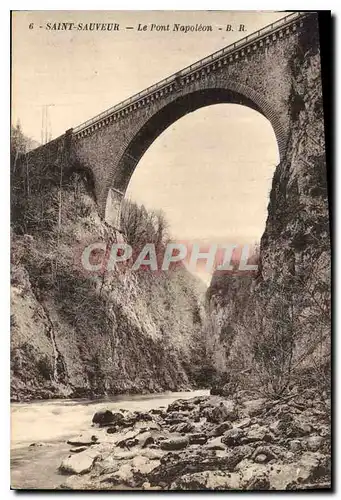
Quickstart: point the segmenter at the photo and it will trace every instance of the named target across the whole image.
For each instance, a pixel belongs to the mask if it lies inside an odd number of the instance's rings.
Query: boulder
[[[121,448],[125,448],[129,449],[139,444],[139,440],[136,438],[126,438],[116,443],[116,447],[117,446]]]
[[[173,402],[168,406],[167,411],[167,412],[190,411],[194,409],[195,408],[195,404],[189,400],[180,399]]]
[[[281,424],[280,420],[275,420],[269,424],[269,429],[275,436],[279,436],[283,435],[283,429],[281,428]]]
[[[220,437],[216,437],[218,438],[212,439],[206,443],[205,448],[209,450],[226,450],[226,447],[222,442]]]
[[[193,433],[188,436],[189,440],[189,444],[201,444],[201,445],[206,443],[208,438],[205,434],[201,433]]]
[[[209,400],[210,397],[208,396],[197,396],[193,398],[192,398],[189,400],[192,404],[197,405],[201,404],[208,400]]]
[[[164,451],[163,451],[158,448],[159,449],[153,449],[152,447],[148,447],[142,450],[141,449],[140,455],[144,456],[150,460],[152,460],[159,461],[164,455]]]
[[[231,429],[227,431],[226,431],[221,439],[222,442],[228,446],[237,446],[242,444],[242,439],[245,435],[245,431],[242,429],[235,427]]]
[[[237,419],[238,417],[234,404],[230,402],[225,403],[221,401],[220,403],[212,408],[206,409],[206,417],[208,422],[219,424],[228,420],[233,421]]]
[[[100,443],[99,442],[98,436],[87,433],[85,433],[70,439],[66,443],[76,447],[83,446],[89,446]]]
[[[296,439],[289,442],[289,447],[291,451],[295,453],[301,451],[302,449],[302,444],[300,440]]]
[[[136,437],[140,446],[143,448],[145,448],[151,444],[155,443],[154,442],[154,439],[151,433],[147,431],[140,434]]]
[[[330,432],[330,428],[327,426],[321,426],[318,431],[319,435],[325,438],[329,439],[331,435]]]
[[[137,486],[135,483],[133,473],[133,469],[131,464],[129,463],[124,463],[118,470],[113,473],[110,474],[110,485],[118,486],[123,484],[125,486],[129,486],[127,487],[133,488]]]
[[[169,430],[170,432],[187,433],[193,432],[195,430],[195,426],[190,422],[182,422],[182,423],[172,426]]]
[[[312,431],[312,427],[308,424],[303,423],[299,422],[293,420],[290,424],[286,426],[281,426],[280,424],[280,428],[282,431],[282,435],[284,435],[291,438],[296,438],[310,435]]]
[[[213,385],[210,390],[210,394],[211,396],[215,396],[218,395],[218,396],[222,395],[222,389],[220,385],[216,384],[217,385]]]
[[[136,421],[152,421],[153,419],[152,415],[150,413],[141,411],[134,411],[133,414],[135,418]]]
[[[271,460],[276,459],[279,457],[274,453],[273,448],[264,446],[261,446],[256,448],[256,449],[253,453],[251,458],[256,462],[259,463],[266,463],[270,461]]]
[[[152,490],[156,490],[159,491],[163,489],[159,486],[154,486],[152,487],[150,483],[147,481],[145,481],[142,485],[141,489],[144,490],[148,491]]]
[[[99,455],[99,452],[94,452],[90,450],[87,450],[82,452],[71,455],[64,459],[59,467],[59,471],[63,474],[67,474],[71,475],[76,474],[84,474],[88,472],[92,469],[94,462],[95,458]]]
[[[117,446],[121,448],[134,446],[136,444],[138,443],[138,440],[136,439],[137,436],[139,433],[139,431],[129,430],[131,431],[127,431],[123,434],[120,434],[117,436],[116,445]],[[133,443],[135,439],[137,440],[135,444],[133,444]]]
[[[239,421],[235,424],[235,426],[241,429],[244,429],[248,427],[252,424],[251,418],[247,417]]]
[[[224,471],[233,472],[236,466],[244,457],[245,450],[232,450],[220,455],[216,451],[204,449],[204,447],[196,448],[191,447],[177,453],[167,453],[161,460],[160,465],[153,470],[147,478],[151,485],[160,485],[164,483],[166,487],[171,485],[176,479],[183,475],[201,472],[209,470],[212,471]]]
[[[312,433],[313,429],[311,425],[303,421],[296,419],[288,410],[285,414],[285,412],[279,413],[280,418],[274,422],[271,423],[269,427],[270,431],[274,433],[277,436],[291,438],[297,438],[309,435]]]
[[[134,430],[139,430],[140,432],[153,431],[159,431],[161,430],[161,426],[157,423],[153,421],[149,422],[141,421],[137,421],[134,425]]]
[[[230,421],[226,421],[216,426],[209,434],[211,436],[215,437],[223,435],[226,431],[232,429],[232,425]]]
[[[324,442],[324,438],[320,436],[311,436],[307,438],[306,438],[304,442],[304,447],[308,450],[314,452],[319,451],[322,446],[323,442]]]
[[[238,490],[240,486],[240,473],[232,473],[216,471],[204,471],[199,473],[186,474],[175,480],[171,485],[171,490]]]
[[[125,413],[122,417],[119,422],[115,422],[115,423],[119,423],[120,426],[125,428],[129,427],[133,427],[136,422],[138,422],[138,418],[136,414],[132,412],[125,412]]]
[[[274,441],[274,437],[272,433],[270,431],[268,427],[264,426],[255,425],[254,427],[248,428],[247,433],[243,439],[242,438],[242,443],[246,443],[245,444],[259,441],[272,442]]]
[[[167,413],[165,409],[159,408],[154,408],[156,409],[151,409],[150,412],[151,414],[161,416],[159,417],[165,418],[167,415]]]
[[[117,424],[121,423],[124,419],[124,417],[122,413],[116,412],[114,413],[109,410],[103,410],[105,411],[100,411],[96,412],[94,416],[93,415],[92,423],[97,424],[101,425],[99,426],[104,426],[112,424]]]
[[[182,412],[174,411],[168,413],[165,419],[165,423],[172,425],[178,424],[183,422],[187,422],[188,420],[189,413],[187,412]]]
[[[71,448],[70,451],[72,453],[79,453],[84,451],[88,449],[87,446],[78,446],[80,447]]]
[[[309,435],[311,434],[313,430],[312,426],[304,422],[297,422],[296,425],[296,427],[299,432],[301,436]]]
[[[267,472],[259,472],[258,474],[252,477],[246,482],[242,484],[242,489],[245,490],[253,490],[257,491],[268,490],[270,489],[270,482],[269,477]]]
[[[101,474],[100,484],[101,482],[101,489],[110,490],[117,487],[121,488],[121,487],[129,489],[138,489],[142,487],[143,483],[145,483],[147,475],[155,468],[159,465],[159,460],[150,461],[147,457],[140,455],[136,455],[128,462],[122,462],[112,468],[105,468]]]
[[[161,449],[169,451],[177,450],[181,450],[187,447],[189,443],[189,439],[186,437],[173,437],[175,438],[166,439],[162,441],[161,441],[160,445]]]
[[[254,460],[257,463],[267,463],[268,459],[267,455],[263,454],[260,454],[256,456]]]
[[[194,422],[200,422],[201,418],[200,408],[195,408],[191,413],[190,417],[193,421]]]
[[[287,470],[287,473],[281,478],[282,472],[277,471],[271,481],[273,488],[280,489],[294,490],[301,489],[318,489],[322,483],[326,488],[330,488],[331,468],[330,458],[319,453],[306,452],[301,457],[299,461],[291,464],[278,465],[283,471]],[[282,479],[282,484],[278,483],[280,479]]]
[[[260,399],[256,399],[248,401],[245,405],[245,411],[249,417],[259,416],[263,413],[265,406],[264,407],[266,400],[263,398],[258,398]]]

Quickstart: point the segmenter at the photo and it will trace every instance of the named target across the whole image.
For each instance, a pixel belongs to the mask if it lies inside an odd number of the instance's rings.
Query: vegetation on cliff
[[[66,395],[77,396],[112,394],[127,392],[148,392],[179,389],[208,383],[206,374],[200,368],[205,365],[205,343],[202,326],[204,315],[203,301],[205,286],[182,267],[171,273],[162,272],[134,271],[115,267],[111,272],[86,273],[81,264],[81,254],[87,244],[100,241],[108,245],[133,238],[151,239],[162,245],[166,239],[166,222],[161,213],[152,213],[127,201],[124,213],[124,235],[120,233],[100,219],[95,202],[91,196],[87,175],[76,171],[56,185],[35,175],[34,165],[29,165],[29,172],[19,155],[12,153],[12,296],[11,321],[12,327],[11,346],[12,392],[13,398],[47,397]]]
[[[307,53],[299,55],[292,61],[295,78],[292,84],[292,122],[286,157],[277,168],[274,176],[268,209],[268,217],[260,248],[259,274],[253,277],[226,276],[225,281],[214,280],[207,293],[208,328],[211,333],[214,364],[221,374],[221,379],[214,391],[229,393],[242,389],[256,391],[264,395],[277,398],[313,386],[322,394],[330,393],[331,350],[331,315],[330,246],[327,179],[324,146],[324,130],[319,53],[310,48]]]

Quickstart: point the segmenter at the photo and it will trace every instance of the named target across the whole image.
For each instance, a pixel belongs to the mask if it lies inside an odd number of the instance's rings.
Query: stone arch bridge
[[[111,223],[119,228],[120,206],[131,177],[141,157],[156,138],[170,125],[183,116],[202,107],[219,103],[235,103],[247,106],[261,113],[271,122],[277,140],[281,162],[285,157],[291,121],[305,103],[296,98],[295,87],[300,83],[296,81],[297,67],[302,65],[308,51],[318,51],[318,23],[316,14],[296,12],[287,16],[185,68],[76,127],[50,142],[26,154],[26,163],[36,165],[42,164],[58,171],[62,162],[66,169],[85,169],[92,177],[94,192],[101,216],[105,216],[106,206],[109,198],[111,207]]]

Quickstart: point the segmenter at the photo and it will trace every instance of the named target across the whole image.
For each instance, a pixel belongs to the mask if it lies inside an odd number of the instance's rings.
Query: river
[[[204,390],[187,392],[170,392],[157,394],[139,395],[122,395],[104,399],[90,400],[52,400],[23,403],[12,403],[11,408],[11,484],[12,488],[36,489],[53,489],[59,486],[63,481],[63,477],[57,471],[63,457],[67,454],[70,447],[65,441],[71,437],[84,431],[89,431],[94,413],[103,409],[118,410],[122,408],[129,410],[148,410],[162,406],[167,406],[176,399],[188,399],[200,395],[207,395],[210,391]]]

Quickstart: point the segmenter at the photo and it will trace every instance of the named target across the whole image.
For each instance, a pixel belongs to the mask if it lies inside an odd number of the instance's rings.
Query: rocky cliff
[[[213,279],[207,297],[207,305],[209,316],[207,328],[212,334],[212,352],[219,352],[218,356],[214,354],[215,365],[223,375],[226,391],[234,390],[238,386],[260,390],[267,394],[279,395],[286,391],[304,384],[329,390],[330,358],[330,250],[327,181],[325,154],[320,58],[317,46],[304,49],[304,44],[291,61],[293,75],[291,100],[288,104],[291,111],[291,135],[288,142],[286,158],[277,167],[274,175],[268,208],[268,215],[265,231],[261,240],[259,270],[257,276],[227,276],[222,280]]]
[[[88,193],[86,182],[78,174],[64,183],[62,191],[56,186],[43,189],[20,212],[21,216],[12,216],[13,229],[12,238],[11,335],[12,398],[16,400],[68,396],[96,396],[129,392],[134,393],[184,389],[207,382],[200,369],[205,363],[205,343],[202,335],[204,284],[183,269],[168,273],[134,272],[128,269],[118,269],[98,275],[84,274],[79,257],[84,246],[88,241],[117,242],[118,233],[99,218],[95,203]]]

